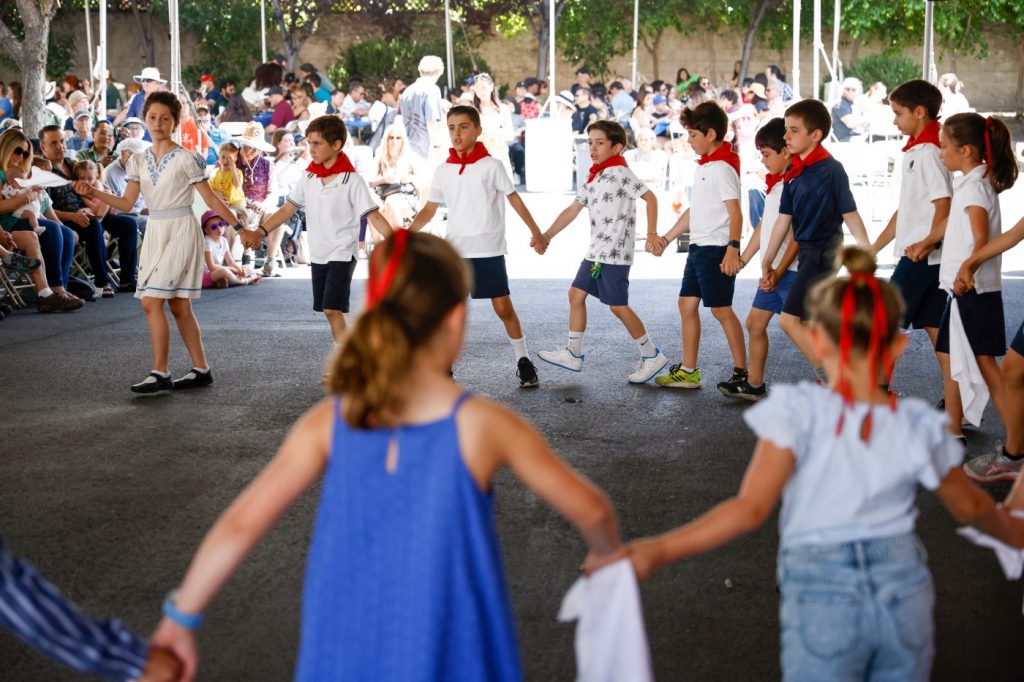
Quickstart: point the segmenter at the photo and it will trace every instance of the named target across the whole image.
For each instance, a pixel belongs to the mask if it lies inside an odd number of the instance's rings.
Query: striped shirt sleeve
[[[39,651],[62,664],[88,674],[119,680],[133,680],[141,677],[148,655],[148,645],[117,620],[97,621],[66,600],[59,590],[31,565],[11,556],[0,537],[0,627],[8,630]]]

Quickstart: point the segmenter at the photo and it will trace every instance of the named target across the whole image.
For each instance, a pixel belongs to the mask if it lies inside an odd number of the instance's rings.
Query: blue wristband
[[[181,611],[177,608],[174,602],[176,591],[172,591],[167,596],[163,604],[162,611],[163,615],[182,627],[192,631],[196,630],[202,623],[204,619],[203,614],[188,614]]]

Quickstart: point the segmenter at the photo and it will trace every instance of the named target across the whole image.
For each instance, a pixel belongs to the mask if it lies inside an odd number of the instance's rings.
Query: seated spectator
[[[179,125],[180,144],[185,149],[197,153],[205,159],[213,144],[208,134],[200,128],[193,114],[193,106],[188,102],[182,102],[181,113],[181,119]]]
[[[266,133],[272,133],[279,128],[282,128],[295,119],[295,115],[291,105],[285,98],[284,90],[280,85],[271,87],[267,91],[267,95],[272,111],[272,116],[270,122],[266,127]]]
[[[301,78],[305,80],[310,76],[314,74],[318,75],[321,80],[321,86],[329,92],[333,92],[336,88],[335,84],[330,79],[325,73],[321,73],[312,63],[305,63],[299,66],[299,74]]]
[[[970,112],[974,110],[970,105],[966,97],[962,92],[963,84],[954,73],[946,73],[939,77],[937,85],[943,97],[943,102],[940,112],[940,118],[947,119],[951,116],[960,113]]]
[[[761,113],[761,117],[765,119],[783,117],[785,113],[786,107],[779,84],[770,82],[765,89],[767,108]]]
[[[284,74],[284,70],[278,63],[270,62],[255,67],[253,79],[243,91],[242,96],[250,107],[258,109],[263,107],[265,101],[269,96],[269,89],[276,87],[281,87]]]
[[[655,192],[661,192],[666,188],[666,184],[669,156],[665,151],[656,148],[656,135],[651,129],[643,129],[635,133],[636,148],[628,150],[623,154],[629,167],[639,179]]]
[[[579,88],[586,88],[589,90],[591,86],[592,75],[590,71],[587,67],[580,67],[575,71],[576,81],[570,88],[570,93],[574,96]]]
[[[519,115],[524,121],[539,118],[541,114],[539,105],[531,89],[536,83],[536,78],[528,78],[516,84],[515,97],[518,107],[518,111]]]
[[[74,163],[72,168],[75,180],[82,182],[99,191],[108,192],[109,190],[100,179],[101,174],[99,165],[92,161],[82,160]],[[110,207],[96,198],[82,197],[83,202],[90,207],[95,217],[100,220],[110,212]]]
[[[292,123],[299,121],[307,121],[311,118],[309,108],[313,101],[308,92],[302,88],[298,88],[291,93],[291,104],[293,115]]]
[[[87,111],[80,111],[73,116],[74,127],[74,131],[67,141],[68,150],[77,153],[90,147],[93,143],[92,129],[93,121],[92,115]]]
[[[314,99],[319,102],[330,102],[331,98],[331,91],[324,86],[322,76],[318,73],[313,73],[306,78],[306,82],[310,84],[314,90]]]
[[[778,88],[783,102],[788,103],[795,99],[795,95],[791,87],[787,84],[780,68],[776,65],[772,64],[767,67],[764,74],[767,79],[766,90],[768,86],[774,86]]]
[[[419,192],[423,183],[416,172],[412,157],[407,148],[407,139],[404,128],[401,124],[393,124],[385,130],[383,143],[376,155],[375,171],[368,184],[377,194],[383,202],[382,215],[394,229],[408,227],[420,207]],[[378,243],[383,237],[374,231],[373,242]]]
[[[651,128],[656,136],[664,140],[668,139],[670,135],[669,128],[674,118],[668,104],[668,99],[665,93],[656,93],[652,99],[652,109],[649,113],[651,124]]]
[[[140,139],[147,143],[147,148],[150,143],[145,139],[147,133],[144,122],[138,118],[130,117],[125,120],[119,131],[121,139],[132,137]]]
[[[339,114],[346,97],[346,93],[339,89],[337,89],[332,92],[330,101],[329,102],[328,113],[335,114],[335,115]]]
[[[361,80],[353,80],[349,82],[349,93],[344,99],[339,112],[342,118],[346,120],[350,120],[364,117],[368,115],[370,106],[365,97],[366,90]]]
[[[104,113],[106,117],[115,116],[125,104],[125,97],[122,91],[123,85],[116,83],[109,69],[105,72],[105,84],[106,110]]]
[[[243,192],[245,196],[250,229],[256,229],[265,214],[273,213],[278,208],[278,196],[275,192],[274,165],[264,154],[276,151],[274,147],[266,142],[263,126],[253,121],[236,140],[241,146],[238,161],[238,167],[243,173]],[[276,263],[284,230],[273,230],[266,239],[267,249],[266,261],[262,273],[266,277],[281,276],[276,271]]]
[[[218,123],[240,122],[247,123],[253,120],[253,115],[252,110],[241,94],[235,93],[230,96],[224,110],[218,118]]]
[[[832,121],[832,131],[838,141],[845,142],[861,135],[864,131],[865,123],[859,112],[855,110],[854,104],[862,92],[862,85],[859,79],[850,77],[845,79],[842,84],[842,93],[840,98],[833,107],[831,111]]]
[[[63,123],[63,127],[66,137],[73,138],[76,131],[75,118],[79,113],[84,112],[88,114],[91,120],[90,130],[94,127],[97,120],[95,115],[90,109],[90,101],[86,93],[80,90],[76,90],[71,93],[68,98],[68,116]]]
[[[767,94],[764,85],[755,81],[750,84],[744,91],[746,96],[745,101],[753,107],[759,116],[768,109]]]
[[[622,124],[627,125],[633,110],[636,104],[635,100],[625,90],[621,81],[613,81],[609,87],[609,93],[611,96],[611,107],[614,120]]]
[[[40,216],[49,207],[48,203],[44,204],[42,198],[46,195],[21,184],[31,175],[23,170],[23,166],[12,164],[6,169],[6,178],[8,182],[2,187],[2,197],[7,200],[16,197],[24,199],[24,203],[19,204],[11,213],[17,219],[27,221],[32,231],[38,235],[43,233],[46,228],[40,224]]]
[[[119,143],[116,150],[116,160],[106,167],[104,175],[104,182],[111,192],[119,196],[123,196],[127,187],[127,164],[133,154],[146,152],[146,147],[143,141],[136,138],[127,138]],[[134,206],[128,214],[135,220],[140,234],[144,236],[148,218],[148,212],[142,193],[140,192]]]
[[[259,283],[261,278],[258,274],[247,275],[245,271],[237,265],[232,256],[228,241],[224,234],[233,231],[215,211],[209,210],[203,214],[201,223],[204,234],[204,260],[202,282],[202,288],[221,288]]]
[[[76,160],[91,160],[104,167],[108,166],[116,160],[116,156],[114,152],[114,133],[113,126],[108,120],[101,120],[97,124],[92,136],[92,144],[76,153]],[[146,144],[141,144],[144,149]]]
[[[574,99],[575,111],[572,117],[572,128],[575,133],[579,135],[584,135],[588,126],[598,119],[598,111],[593,105],[591,97],[591,90],[586,87],[577,87],[574,93]]]
[[[248,216],[246,210],[246,199],[243,189],[244,179],[241,171],[238,167],[238,160],[240,152],[239,145],[233,141],[228,141],[221,144],[218,155],[217,168],[209,182],[211,188],[235,213],[238,217],[239,222],[248,223]]]
[[[213,101],[213,109],[210,111],[213,116],[218,117],[223,113],[232,97],[236,94],[237,85],[235,81],[230,79],[224,79],[217,90],[218,94],[217,98]]]
[[[641,89],[639,97],[630,117],[629,127],[633,131],[635,136],[637,131],[644,129],[652,129],[654,122],[650,114],[653,109],[653,105],[654,95],[652,91]]]
[[[373,102],[369,109],[368,118],[371,123],[371,134],[368,144],[375,153],[379,148],[386,129],[393,124],[398,115],[398,98],[394,85],[395,81],[389,80],[382,85],[380,98]]]

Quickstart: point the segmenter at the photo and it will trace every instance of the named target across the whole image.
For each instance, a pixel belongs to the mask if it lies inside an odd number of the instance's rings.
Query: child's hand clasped
[[[743,268],[740,260],[738,251],[734,249],[730,251],[727,249],[726,254],[720,265],[720,269],[722,273],[728,276],[734,276]]]
[[[73,190],[82,197],[92,197],[95,192],[95,188],[87,182],[81,181],[73,181],[72,186]]]
[[[954,294],[958,296],[962,295],[970,290],[974,289],[974,275],[966,260],[958,270],[954,284]]]
[[[540,255],[544,254],[550,242],[550,238],[543,234],[538,234],[531,237],[530,246]]]

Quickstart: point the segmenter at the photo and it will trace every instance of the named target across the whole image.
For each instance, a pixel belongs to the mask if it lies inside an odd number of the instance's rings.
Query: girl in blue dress
[[[309,410],[291,430],[275,459],[226,511],[203,541],[179,589],[169,595],[153,643],[172,649],[185,663],[184,681],[193,677],[197,659],[194,632],[202,613],[251,550],[286,509],[322,475],[323,490],[307,564],[297,680],[323,682],[335,680],[496,682],[522,679],[513,618],[494,521],[493,478],[504,465],[581,532],[594,553],[603,557],[621,552],[615,511],[603,493],[559,459],[535,430],[509,409],[466,393],[448,374],[462,347],[470,278],[458,254],[442,238],[400,230],[372,254],[366,308],[331,364],[328,383],[329,396]]]

